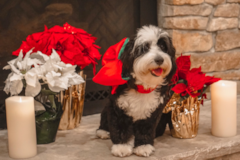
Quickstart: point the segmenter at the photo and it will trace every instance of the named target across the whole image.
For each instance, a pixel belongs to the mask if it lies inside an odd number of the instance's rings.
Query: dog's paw
[[[96,132],[97,137],[101,138],[102,139],[109,139],[110,137],[110,133],[104,130],[100,129],[99,128]]]
[[[139,156],[148,157],[155,151],[155,149],[152,145],[148,144],[146,145],[142,145],[135,148],[134,147],[133,153]]]
[[[134,146],[135,138],[136,137],[132,136],[127,143],[127,144],[132,146],[133,148]]]
[[[131,155],[133,151],[133,147],[131,145],[127,144],[114,144],[111,149],[111,153],[115,156],[119,157],[123,157],[130,156]]]

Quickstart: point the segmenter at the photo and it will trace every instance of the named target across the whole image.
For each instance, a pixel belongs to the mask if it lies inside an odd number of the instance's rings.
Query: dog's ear
[[[167,38],[168,40],[167,44],[168,48],[168,54],[170,55],[172,63],[172,68],[169,74],[166,78],[166,81],[170,83],[171,80],[177,69],[175,54],[176,51],[174,46],[173,45],[171,37],[168,36]]]
[[[168,48],[169,48],[168,53],[170,56],[175,58],[175,54],[176,52],[174,45],[173,47],[172,38],[170,37],[168,37],[169,42],[168,45],[169,45]]]
[[[176,61],[175,57],[171,57],[172,64],[172,68],[170,72],[166,78],[166,81],[169,83],[171,83],[171,80],[173,76],[176,72],[177,68]]]
[[[120,57],[120,61],[121,60],[123,64],[122,69],[122,77],[131,77],[131,73],[133,72],[133,67],[134,57],[133,53],[131,53],[133,49],[134,45],[134,39],[130,39],[128,43],[127,43],[125,48],[124,51]]]

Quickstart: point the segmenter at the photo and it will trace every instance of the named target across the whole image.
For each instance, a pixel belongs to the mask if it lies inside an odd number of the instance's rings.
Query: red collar
[[[137,85],[137,91],[140,93],[145,94],[150,93],[156,89],[158,87],[156,86],[155,88],[143,89],[145,88],[141,85]],[[115,94],[118,86],[112,86],[112,89],[111,94]]]
[[[145,94],[150,93],[156,89],[158,87],[156,86],[155,88],[143,89],[145,88],[141,85],[137,85],[137,91],[140,93]]]

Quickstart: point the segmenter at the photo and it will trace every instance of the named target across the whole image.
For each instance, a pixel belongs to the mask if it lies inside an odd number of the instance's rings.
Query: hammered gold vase
[[[203,99],[201,98],[196,97],[194,98],[190,96],[187,99],[180,101],[181,98],[179,94],[174,93],[172,97],[168,103],[167,104],[163,111],[163,113],[167,113],[171,111],[172,111],[172,113],[171,120],[173,125],[173,129],[171,131],[172,136],[176,138],[187,139],[196,137],[198,132],[199,120],[200,106],[202,102]]]

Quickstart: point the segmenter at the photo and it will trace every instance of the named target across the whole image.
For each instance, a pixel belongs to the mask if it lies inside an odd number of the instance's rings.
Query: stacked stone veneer
[[[192,67],[197,67],[202,66],[202,71],[215,76],[223,78],[221,79],[234,80],[240,82],[240,25],[239,20],[240,14],[240,0],[158,0],[158,25],[168,31],[172,37],[174,46],[175,46],[178,57],[181,53],[191,55]]]

